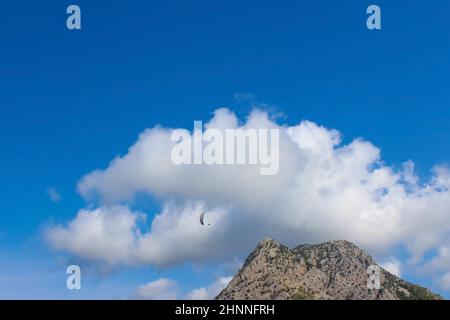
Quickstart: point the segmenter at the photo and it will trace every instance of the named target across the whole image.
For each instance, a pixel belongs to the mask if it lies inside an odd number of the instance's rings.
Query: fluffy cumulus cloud
[[[390,257],[389,259],[380,263],[380,266],[391,273],[399,277],[401,277],[401,262],[397,259],[393,257]]]
[[[179,284],[173,280],[165,278],[161,278],[138,287],[132,299],[147,300],[173,300],[177,299],[198,300],[210,300],[217,296],[228,284],[231,281],[232,277],[219,277],[211,284],[207,286],[194,289],[186,293],[181,292]]]
[[[173,300],[177,299],[178,294],[179,290],[178,284],[173,280],[164,278],[160,278],[160,279],[150,282],[147,284],[139,286],[136,292],[134,297],[135,299],[150,300]]]
[[[138,213],[131,212],[128,207],[120,206],[114,206],[110,207],[102,207],[95,209],[84,209],[80,210],[75,218],[71,221],[67,227],[58,226],[48,229],[45,236],[50,243],[57,249],[70,252],[79,257],[88,260],[95,260],[113,264],[130,262],[132,258],[132,249],[136,244],[136,240],[139,236],[139,231],[137,227],[137,220],[146,218]]]
[[[450,244],[448,239],[444,244],[440,245],[437,250],[437,254],[432,258],[424,263],[419,270],[422,275],[427,276],[433,278],[435,285],[440,288],[444,290],[450,290]]]
[[[146,233],[141,231],[141,225],[145,223],[146,216],[138,212],[134,212],[124,205],[104,206],[94,209],[82,209],[72,221],[66,226],[57,226],[49,228],[45,234],[47,241],[56,249],[69,252],[80,258],[113,265],[127,264],[131,265],[148,264],[158,266],[168,266],[187,261],[196,261],[207,259],[213,251],[219,250],[225,246],[227,240],[224,234],[216,226],[223,224],[226,211],[222,209],[211,209],[205,218],[210,226],[206,227],[199,224],[199,212],[203,212],[205,208],[202,203],[188,203],[181,207],[166,203],[161,213],[152,220],[150,231]]]
[[[208,300],[212,299],[218,295],[222,289],[224,289],[232,279],[232,277],[219,277],[215,282],[210,285],[206,287],[203,287],[196,289],[193,290],[186,295],[185,298],[191,300]]]
[[[229,109],[218,109],[205,125],[205,129],[263,128],[280,130],[279,157],[279,173],[272,176],[261,176],[259,165],[175,165],[171,160],[171,151],[176,142],[171,141],[172,129],[159,126],[144,131],[124,155],[116,158],[104,169],[93,171],[82,178],[78,186],[81,196],[99,206],[81,210],[68,225],[51,227],[47,232],[47,238],[52,246],[86,259],[99,260],[112,264],[147,264],[159,266],[171,266],[189,261],[199,263],[207,261],[230,260],[237,256],[247,254],[263,237],[272,237],[289,245],[335,239],[348,239],[374,254],[389,255],[389,250],[398,245],[405,245],[414,261],[419,261],[428,250],[442,246],[450,231],[450,171],[445,167],[435,167],[429,181],[421,181],[415,176],[413,161],[408,161],[398,170],[385,164],[380,157],[380,150],[368,141],[360,138],[343,145],[340,132],[304,120],[295,125],[278,124],[263,111],[254,110],[243,123]],[[146,194],[160,201],[162,209],[148,222],[149,228],[142,228],[146,215],[130,210],[127,205],[132,204],[137,194]],[[199,225],[198,214],[207,210],[208,225]]]
[[[450,272],[448,272],[441,276],[439,285],[445,290],[450,290]]]

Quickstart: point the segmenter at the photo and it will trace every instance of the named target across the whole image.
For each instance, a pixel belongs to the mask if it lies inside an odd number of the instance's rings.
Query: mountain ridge
[[[272,239],[267,238],[260,241],[253,252],[248,256],[244,264],[225,289],[220,292],[216,299],[234,300],[239,299],[247,300],[262,299],[307,299],[370,300],[434,300],[443,298],[428,289],[403,280],[379,266],[369,254],[352,243],[345,240],[334,240],[316,244],[302,244],[291,249]],[[369,289],[368,284],[369,275],[367,270],[371,266],[378,266],[380,271],[380,289]]]

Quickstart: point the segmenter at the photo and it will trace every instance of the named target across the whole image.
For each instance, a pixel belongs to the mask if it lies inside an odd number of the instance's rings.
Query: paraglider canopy
[[[204,225],[204,219],[206,212],[202,212],[204,213],[201,213],[200,217],[199,217],[201,225]]]

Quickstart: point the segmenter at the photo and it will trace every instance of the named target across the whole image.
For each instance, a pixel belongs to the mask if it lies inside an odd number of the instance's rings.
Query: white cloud
[[[47,241],[56,249],[70,252],[75,255],[83,259],[106,262],[111,264],[124,263],[129,263],[133,261],[132,251],[136,250],[137,240],[140,236],[137,226],[137,221],[145,217],[137,213],[131,212],[127,207],[121,206],[113,206],[111,207],[101,207],[93,210],[87,209],[80,210],[75,219],[72,220],[67,227],[59,226],[53,227],[47,230],[45,234]]]
[[[56,188],[48,188],[46,192],[49,197],[51,201],[56,202],[62,201],[61,200],[62,198],[60,194]]]
[[[386,261],[380,263],[380,266],[389,272],[397,276],[397,277],[401,277],[401,262],[395,258],[391,257]]]
[[[441,277],[439,285],[445,290],[450,290],[450,272],[447,272]]]
[[[178,294],[179,290],[178,284],[174,281],[169,279],[163,278],[159,278],[161,279],[156,280],[144,285],[139,286],[136,292],[134,297],[135,299],[150,300],[173,300],[177,299]]]
[[[67,251],[81,258],[114,265],[119,264],[149,264],[159,266],[166,266],[191,260],[196,261],[206,260],[213,252],[221,249],[227,240],[221,234],[220,225],[226,212],[220,209],[208,211],[206,218],[209,225],[202,226],[199,222],[199,213],[205,210],[201,202],[185,204],[182,208],[167,203],[160,214],[153,219],[150,232],[146,233],[141,232],[138,222],[146,222],[146,216],[138,212],[132,212],[127,206],[112,206],[93,209],[82,209],[67,227],[61,226],[52,227],[46,230],[45,236],[49,244],[57,250]]]
[[[100,208],[81,210],[77,216],[67,227],[59,226],[46,232],[54,247],[82,257],[111,263],[146,264],[165,266],[191,261],[200,263],[209,260],[230,260],[237,255],[246,255],[263,237],[272,237],[291,245],[335,239],[347,239],[374,253],[388,254],[391,247],[400,244],[406,245],[417,262],[427,250],[441,245],[450,230],[450,173],[446,167],[436,167],[430,180],[422,184],[415,175],[412,161],[406,162],[403,169],[397,170],[382,163],[379,149],[368,141],[357,139],[348,144],[342,145],[339,132],[305,120],[294,126],[280,125],[270,120],[266,113],[257,111],[251,113],[243,125],[230,110],[219,108],[205,128],[280,128],[280,172],[274,176],[260,176],[258,166],[226,165],[174,165],[170,160],[170,152],[174,143],[170,141],[172,129],[159,127],[145,130],[125,156],[115,158],[106,169],[94,171],[81,179],[78,189],[85,199],[100,201]],[[117,204],[131,203],[136,195],[146,193],[162,201],[162,212],[153,218],[150,231],[141,233],[136,223],[142,215]],[[203,228],[198,222],[198,215],[204,210],[209,212],[208,218],[212,219],[211,228]],[[121,226],[108,222],[115,219],[125,222]]]
[[[186,295],[185,298],[189,300],[209,300],[214,298],[219,294],[221,290],[225,288],[232,279],[232,277],[220,277],[212,284],[206,287],[203,287],[196,289],[193,290]]]
[[[179,284],[173,280],[165,278],[161,278],[144,285],[140,285],[133,296],[134,299],[151,300],[175,300],[181,298],[189,300],[208,300],[212,299],[218,295],[222,289],[226,287],[233,277],[220,277],[211,284],[207,286],[194,289],[184,294],[180,292]]]
[[[449,270],[450,270],[450,243],[447,241],[439,247],[437,251],[437,254],[428,261],[422,266],[422,272],[428,273],[445,272]]]

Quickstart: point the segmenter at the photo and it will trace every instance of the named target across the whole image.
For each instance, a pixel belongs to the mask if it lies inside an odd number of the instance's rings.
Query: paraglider
[[[204,219],[206,212],[202,212],[204,213],[201,213],[200,217],[199,217],[201,225],[204,225]],[[210,224],[207,225],[210,226]]]

